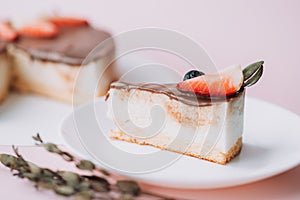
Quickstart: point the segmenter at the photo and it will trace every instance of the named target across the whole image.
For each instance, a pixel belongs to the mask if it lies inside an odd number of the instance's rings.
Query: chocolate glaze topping
[[[3,41],[0,40],[0,53],[2,53],[6,51],[6,49],[7,43]]]
[[[215,103],[229,102],[238,97],[244,93],[244,88],[242,88],[236,93],[232,95],[228,96],[215,97],[198,95],[190,92],[186,92],[179,90],[176,88],[176,84],[159,84],[151,83],[143,84],[139,84],[120,82],[115,82],[111,84],[110,88],[121,89],[131,90],[132,89],[143,90],[155,93],[165,94],[165,95],[169,96],[170,99],[174,99],[191,106],[209,106]]]
[[[52,38],[43,38],[21,37],[15,42],[15,46],[27,52],[34,58],[43,60],[47,61],[60,62],[72,65],[81,65],[90,52],[98,45],[105,40],[111,37],[109,33],[99,30],[95,29],[88,25],[84,25],[80,26],[73,26],[63,27],[59,28],[59,33],[56,37]],[[99,49],[96,54],[90,57],[88,61],[86,59],[85,64],[89,62],[102,57],[114,50],[114,45],[112,41],[111,41]]]

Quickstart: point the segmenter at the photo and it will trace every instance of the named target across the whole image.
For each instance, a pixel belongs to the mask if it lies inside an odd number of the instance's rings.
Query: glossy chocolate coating
[[[143,84],[139,84],[120,82],[116,82],[111,84],[110,88],[121,89],[131,90],[133,89],[138,90],[142,90],[160,94],[162,94],[166,95],[171,99],[177,100],[188,105],[195,106],[209,106],[215,103],[229,102],[230,101],[238,97],[244,93],[244,88],[241,88],[239,91],[232,95],[228,96],[220,96],[216,97],[199,95],[194,93],[182,91],[176,88],[176,84],[170,83],[172,84],[159,84],[151,83]]]
[[[111,37],[109,33],[99,30],[95,29],[88,25],[82,25],[80,26],[74,26],[60,27],[58,35],[52,38],[38,38],[26,37],[22,36],[15,42],[15,46],[29,53],[32,58],[39,59],[46,61],[58,62],[73,65],[81,65],[85,59],[94,48],[102,42]],[[114,45],[111,39],[107,44],[99,49],[96,54],[89,58],[89,59],[85,64],[94,60],[102,57],[106,55],[114,50]]]

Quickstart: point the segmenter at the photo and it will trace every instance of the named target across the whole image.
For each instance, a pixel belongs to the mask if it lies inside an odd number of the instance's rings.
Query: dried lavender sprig
[[[74,161],[75,161],[76,165],[77,168],[82,170],[93,171],[95,170],[96,171],[100,172],[102,175],[107,177],[110,176],[110,173],[103,169],[101,169],[97,168],[95,164],[88,160],[80,160],[76,158],[76,157],[69,153],[60,149],[56,144],[52,143],[44,143],[39,133],[36,134],[38,135],[31,137],[37,142],[36,145],[44,147],[47,151],[60,155],[63,159],[69,162]]]

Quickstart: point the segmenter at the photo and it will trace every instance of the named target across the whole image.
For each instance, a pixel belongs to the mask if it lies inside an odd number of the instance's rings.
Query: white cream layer
[[[80,66],[73,66],[66,64],[47,61],[31,58],[29,54],[24,51],[11,46],[9,48],[9,52],[13,60],[13,74],[14,82],[11,84],[18,89],[44,95],[65,101],[70,103],[79,104],[91,99],[96,96],[105,94],[109,86],[110,82],[114,80],[114,77],[111,66],[104,74],[104,70],[111,60],[111,56],[106,56],[88,64]],[[99,81],[99,77],[103,78]]]

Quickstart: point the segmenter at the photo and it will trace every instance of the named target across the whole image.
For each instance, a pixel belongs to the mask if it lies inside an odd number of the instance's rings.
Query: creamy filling
[[[109,111],[108,115],[113,119],[119,129],[131,137],[141,140],[147,140],[155,141],[155,137],[160,138],[160,145],[171,145],[179,142],[185,145],[180,149],[187,149],[192,144],[199,147],[203,153],[208,152],[213,149],[226,153],[237,141],[241,137],[243,130],[243,116],[244,94],[240,95],[232,100],[214,103],[210,105],[198,107],[185,104],[164,94],[151,92],[142,90],[131,90],[111,88],[109,92],[109,96],[108,100],[109,106]],[[163,142],[161,138],[167,138]]]

